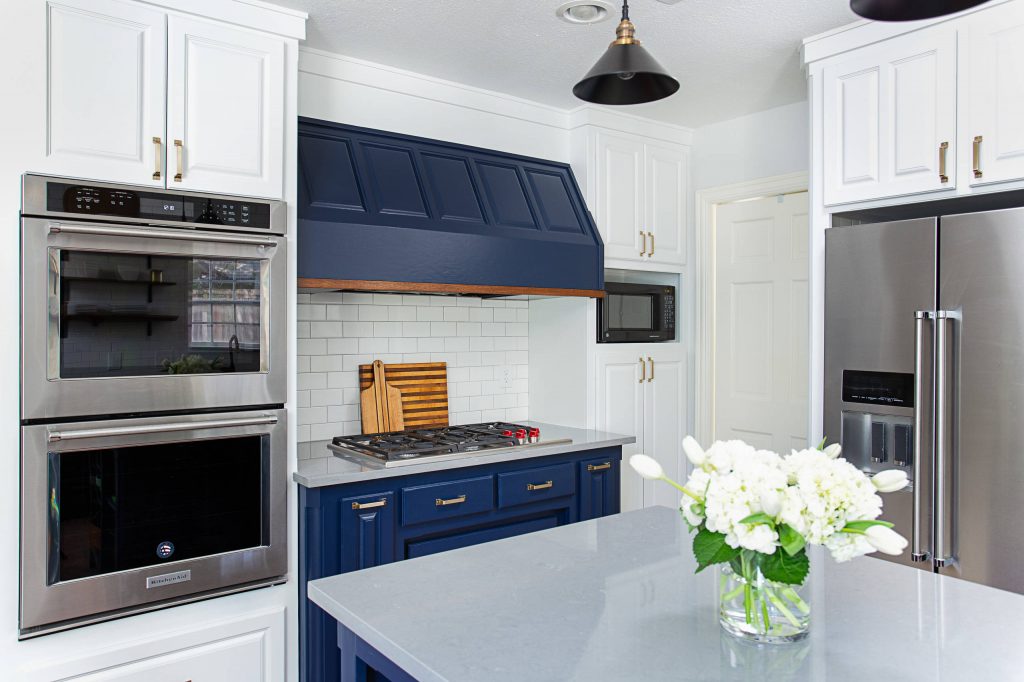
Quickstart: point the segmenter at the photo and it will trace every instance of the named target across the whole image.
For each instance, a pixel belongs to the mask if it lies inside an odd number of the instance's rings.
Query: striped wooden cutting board
[[[401,392],[404,429],[443,427],[448,425],[448,391],[446,362],[434,363],[404,363],[383,365],[387,385],[397,387]],[[359,365],[359,381],[361,390],[370,387],[373,382],[373,365]]]

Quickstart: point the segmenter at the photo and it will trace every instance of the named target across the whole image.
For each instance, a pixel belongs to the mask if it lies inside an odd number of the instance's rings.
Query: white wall
[[[528,395],[528,341],[529,302],[471,297],[324,292],[299,294],[297,359],[298,375],[298,442],[329,440],[335,436],[361,433],[358,366],[379,359],[386,363],[446,362],[447,366],[450,424],[460,424],[499,420],[516,422],[527,419]],[[321,447],[306,451],[300,448],[300,458],[330,456],[328,449]]]
[[[692,169],[693,189],[697,190],[808,170],[810,133],[808,103],[804,101],[751,114],[738,118],[712,124],[696,129],[692,151]]]

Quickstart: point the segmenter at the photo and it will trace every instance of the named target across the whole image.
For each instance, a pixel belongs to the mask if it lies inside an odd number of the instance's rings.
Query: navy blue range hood
[[[405,292],[505,296],[529,294],[601,297],[603,293],[603,244],[568,164],[300,117],[298,147],[298,268],[300,289]]]

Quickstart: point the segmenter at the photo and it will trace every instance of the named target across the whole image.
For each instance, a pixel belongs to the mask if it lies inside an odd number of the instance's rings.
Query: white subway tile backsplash
[[[299,295],[298,320],[298,355],[297,432],[300,443],[300,458],[324,457],[330,454],[325,448],[308,448],[308,441],[361,432],[358,367],[379,359],[386,363],[407,362],[445,362],[448,366],[449,394],[449,421],[453,424],[493,420],[521,421],[527,418],[528,372],[528,302],[470,297],[324,292]]]

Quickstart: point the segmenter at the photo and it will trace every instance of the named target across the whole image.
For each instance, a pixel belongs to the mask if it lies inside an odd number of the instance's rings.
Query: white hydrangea
[[[836,562],[841,563],[875,551],[873,546],[869,543],[863,535],[846,533],[835,533],[826,540],[824,544]]]

